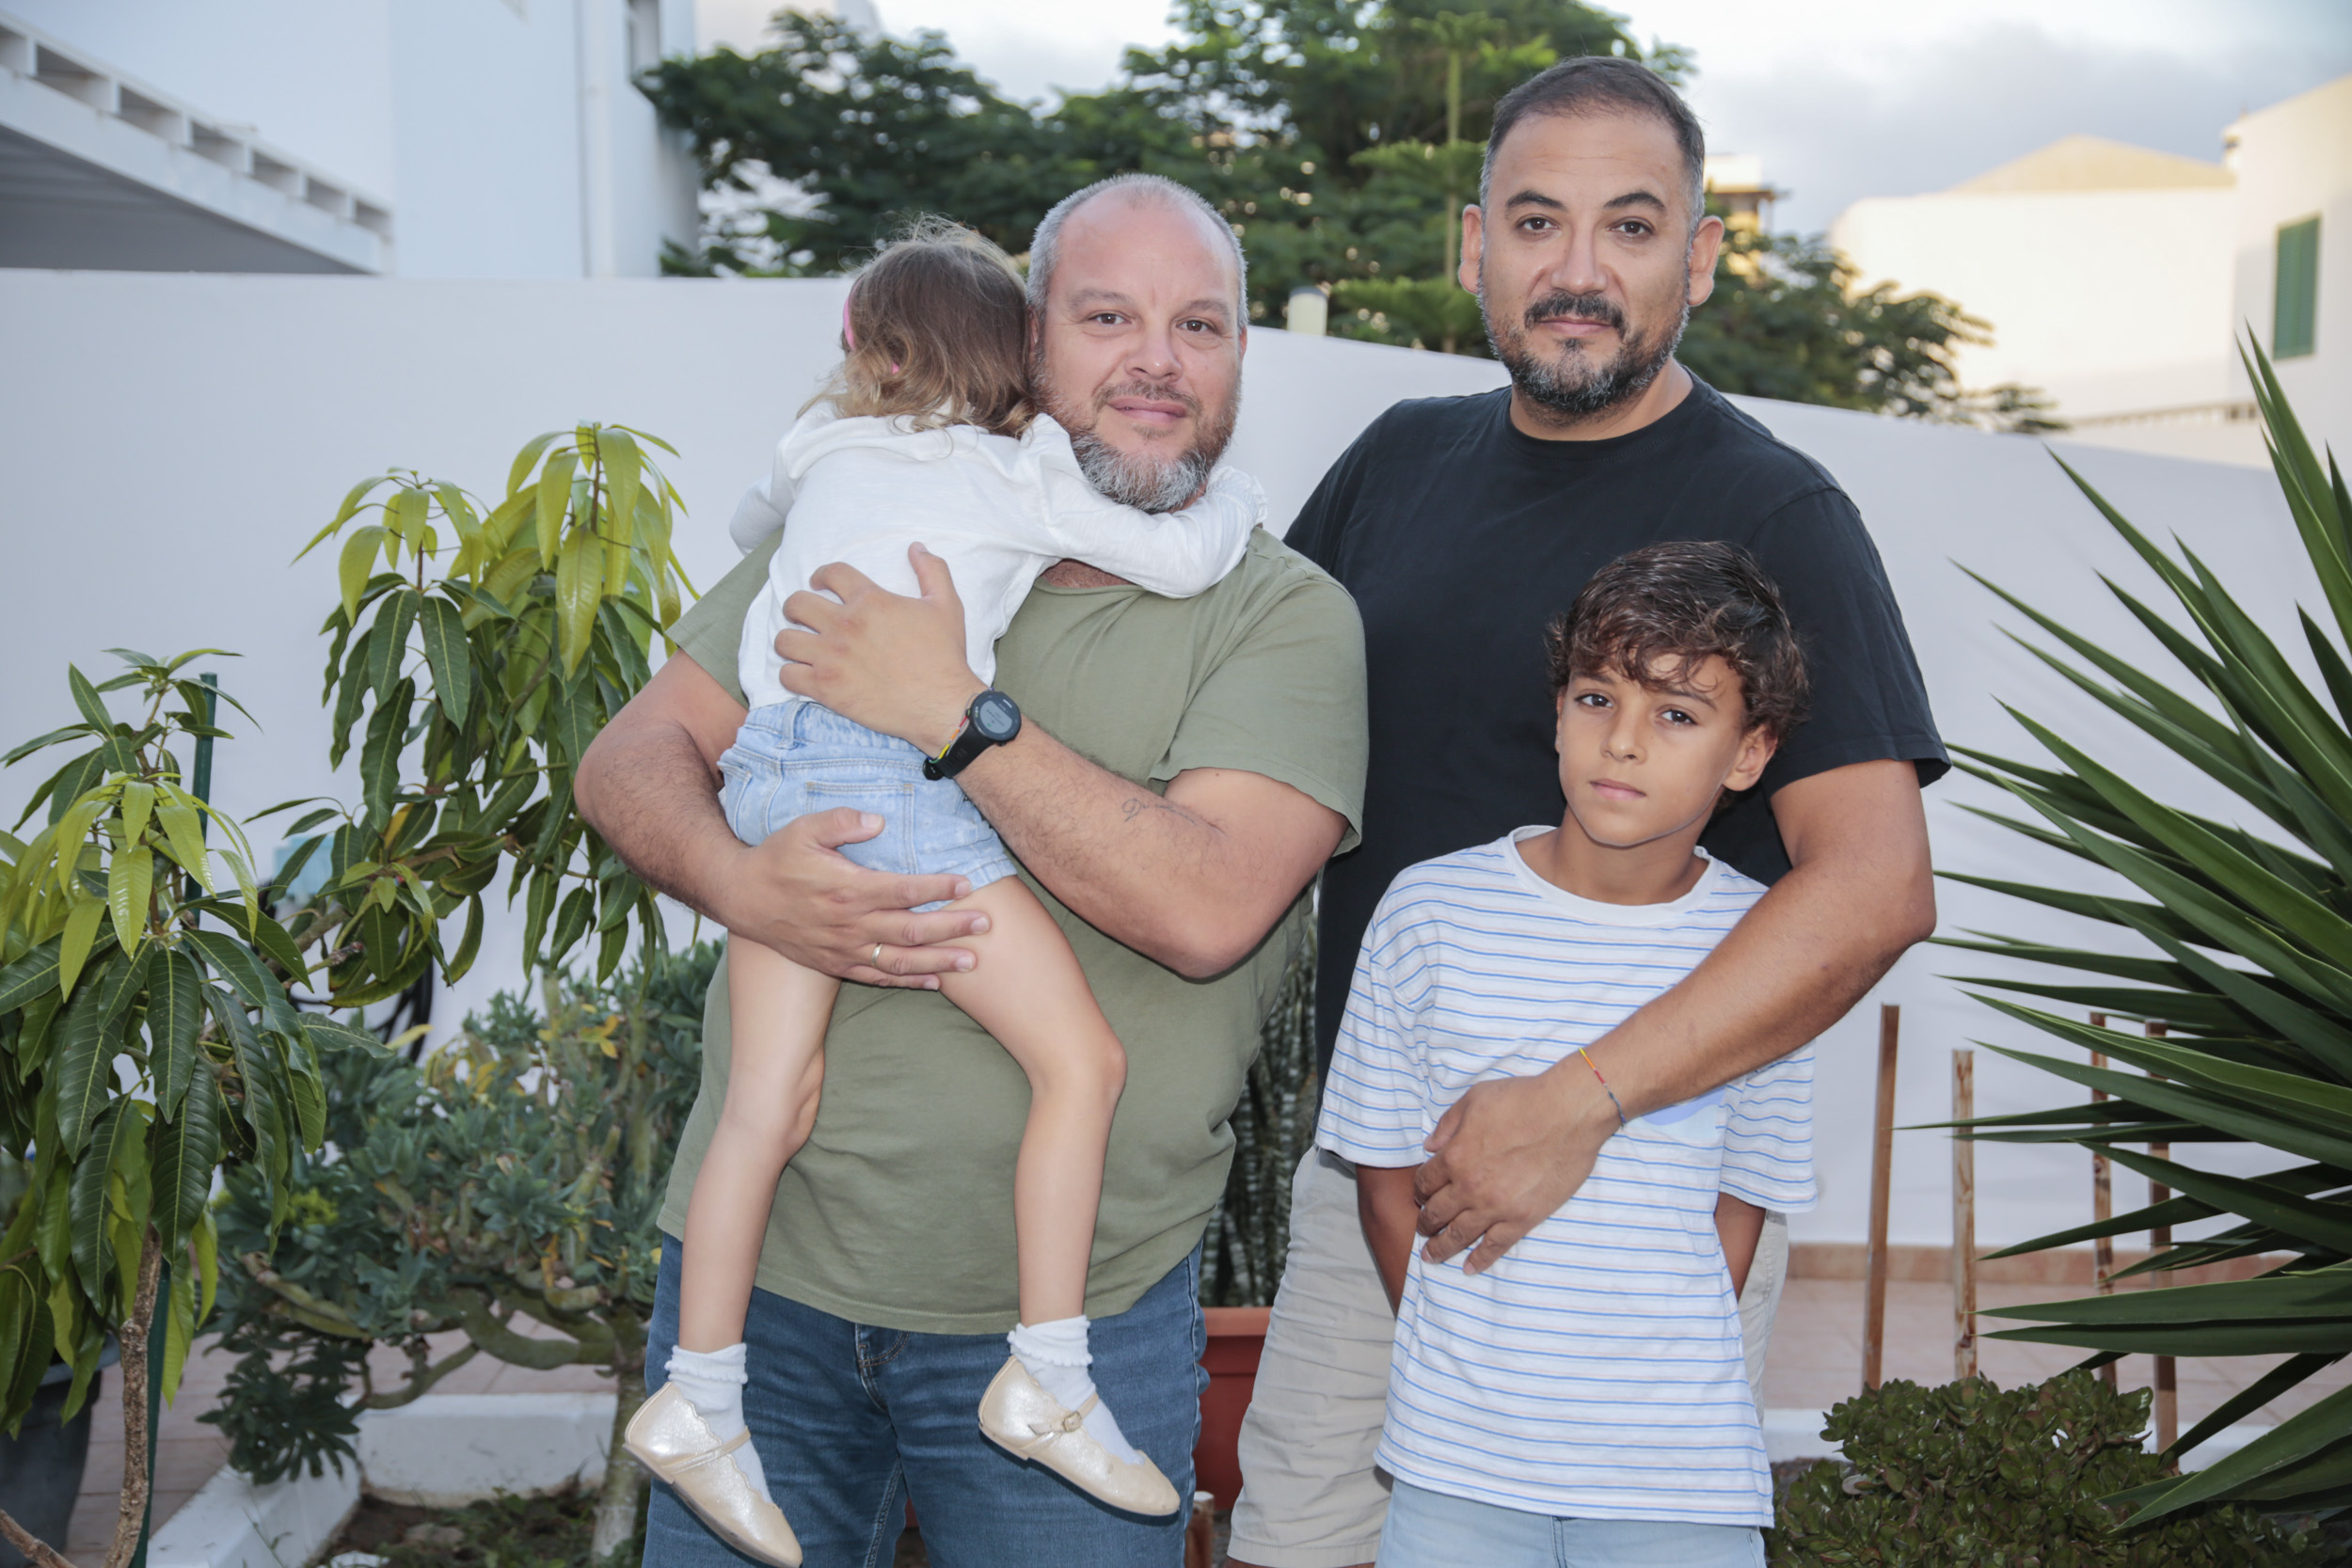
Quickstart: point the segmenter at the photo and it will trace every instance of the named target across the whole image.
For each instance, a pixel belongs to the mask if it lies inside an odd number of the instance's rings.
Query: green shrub
[[[278,889],[259,887],[244,827],[209,805],[205,762],[219,703],[235,701],[184,667],[219,650],[196,650],[167,660],[116,648],[128,671],[95,684],[69,664],[70,699],[81,721],[23,742],[0,758],[2,768],[64,744],[77,752],[35,789],[15,828],[46,812],[28,840],[0,829],[0,1433],[19,1429],[51,1365],[72,1367],[64,1415],[82,1407],[109,1336],[120,1344],[125,1470],[110,1562],[129,1560],[148,1513],[152,1402],[175,1393],[197,1328],[213,1304],[216,1232],[208,1204],[217,1170],[243,1172],[267,1227],[283,1218],[290,1166],[324,1137],[322,1072],[343,1056],[381,1051],[374,1037],[293,1006],[287,982],[307,973],[299,942],[269,911]],[[0,1539],[35,1561],[56,1558],[0,1510]],[[106,698],[128,691],[133,719],[118,719]]]
[[[1773,1568],[1857,1565],[1912,1568],[2315,1568],[2322,1559],[2314,1540],[2234,1506],[2177,1513],[2152,1528],[2123,1532],[2116,1528],[2127,1511],[2101,1499],[2163,1479],[2165,1466],[2139,1443],[2148,1424],[2149,1391],[2114,1392],[2078,1369],[2038,1386],[2003,1390],[1980,1377],[1931,1388],[1899,1380],[1832,1409],[1823,1434],[1842,1444],[1848,1464],[1823,1461],[1800,1475],[1782,1504],[1769,1556]]]
[[[396,1058],[355,1062],[328,1080],[326,1147],[296,1167],[288,1217],[270,1246],[266,1212],[244,1179],[232,1175],[219,1222],[224,1250],[239,1266],[222,1271],[223,1348],[239,1356],[212,1421],[230,1439],[235,1467],[261,1480],[340,1463],[351,1453],[358,1412],[405,1405],[480,1354],[533,1370],[582,1363],[612,1374],[618,1393],[613,1441],[644,1398],[644,1342],[662,1241],[656,1228],[677,1134],[700,1086],[701,1004],[721,953],[716,942],[640,957],[604,986],[549,977],[539,1004],[502,992],[448,1045],[414,1068]],[[628,1539],[642,1493],[642,1470],[610,1466],[599,1513],[600,1560]],[[406,1364],[388,1380],[368,1355],[379,1344],[402,1351]],[[453,1331],[464,1342],[436,1347],[427,1338]]]

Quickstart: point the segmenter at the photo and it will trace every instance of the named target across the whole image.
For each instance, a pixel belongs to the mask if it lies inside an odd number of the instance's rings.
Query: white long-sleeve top
[[[779,444],[768,485],[746,496],[729,527],[745,549],[784,525],[766,592],[747,618],[739,657],[740,683],[751,708],[800,700],[781,687],[774,640],[787,625],[783,603],[828,562],[850,564],[888,592],[913,595],[919,591],[907,552],[917,541],[947,562],[963,607],[969,665],[982,680],[993,680],[994,648],[1041,571],[1061,559],[1079,560],[1166,597],[1188,597],[1203,592],[1233,568],[1265,513],[1264,496],[1253,478],[1220,466],[1199,502],[1181,513],[1150,514],[1107,500],[1084,479],[1066,431],[1042,415],[1017,439],[968,425],[914,431],[898,420],[841,416],[818,408],[803,416]]]

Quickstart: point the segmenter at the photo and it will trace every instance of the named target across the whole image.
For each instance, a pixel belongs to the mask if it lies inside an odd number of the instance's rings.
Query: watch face
[[[975,726],[991,743],[1001,743],[1010,740],[1018,732],[1021,718],[1017,706],[1002,693],[992,691],[983,694],[972,706],[971,715]]]

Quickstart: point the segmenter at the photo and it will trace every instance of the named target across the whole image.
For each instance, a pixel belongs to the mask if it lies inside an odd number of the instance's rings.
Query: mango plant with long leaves
[[[1967,769],[2008,791],[2027,815],[1981,814],[2058,852],[2114,874],[2139,896],[2085,891],[2085,879],[2042,885],[1955,877],[2138,938],[2133,957],[1976,933],[1953,945],[2099,977],[2095,984],[1967,979],[2020,996],[2168,1025],[2168,1038],[2141,1038],[2042,1007],[1979,994],[2007,1017],[2140,1071],[1992,1046],[2109,1099],[1969,1124],[1976,1138],[2089,1145],[2179,1195],[2151,1207],[2022,1243],[1996,1257],[2226,1216],[2233,1222],[2205,1239],[2177,1243],[2125,1273],[2174,1270],[2252,1256],[2287,1256],[2258,1277],[1994,1309],[2035,1323],[1995,1336],[2090,1349],[2097,1362],[2127,1354],[2287,1357],[2181,1436],[2167,1457],[2178,1457],[2352,1352],[2352,498],[2333,459],[2315,453],[2259,348],[2248,362],[2283,498],[2326,598],[2326,618],[2301,612],[2298,633],[2319,679],[2315,688],[2196,551],[2153,543],[2070,468],[2067,472],[2176,602],[2170,610],[2108,579],[2107,588],[2187,674],[2172,685],[1996,587],[1994,591],[2058,646],[2022,641],[2050,667],[2236,798],[2249,815],[2237,824],[2174,808],[2033,718],[2015,715],[2057,768],[1967,750]],[[2332,1392],[2210,1467],[2122,1493],[2140,1526],[2218,1498],[2291,1511],[2352,1504],[2352,1388]],[[2260,1144],[2292,1162],[2271,1175],[2240,1180],[2134,1149],[2149,1145]]]
[[[525,899],[525,965],[549,970],[593,933],[598,976],[612,974],[627,944],[631,919],[655,946],[663,941],[657,901],[573,809],[573,770],[597,730],[649,677],[653,642],[677,616],[685,577],[671,546],[680,499],[646,450],[668,444],[628,427],[585,423],[533,438],[512,462],[502,500],[485,509],[457,485],[400,469],[358,483],[303,554],[340,535],[340,601],[321,629],[331,638],[323,701],[332,708],[331,761],[340,766],[358,736],[359,808],[321,805],[294,822],[297,863],[323,849],[329,861],[325,884],[288,923],[302,946],[324,945],[326,995],[339,1007],[398,995],[433,967],[453,980],[472,965],[483,930],[485,892],[506,865],[508,899]],[[442,929],[462,910],[465,921],[453,944]]]
[[[72,742],[90,742],[38,787],[16,829],[45,816],[29,839],[0,832],[0,1145],[30,1180],[0,1242],[0,1427],[16,1431],[53,1360],[72,1367],[66,1414],[81,1407],[109,1334],[119,1338],[127,1472],[107,1568],[129,1561],[147,1515],[150,1339],[162,1323],[161,1396],[175,1392],[195,1330],[214,1303],[215,1236],[209,1202],[216,1168],[244,1166],[266,1224],[284,1219],[291,1163],[324,1135],[323,1050],[381,1050],[374,1037],[293,1006],[286,987],[307,972],[294,937],[271,915],[244,830],[192,793],[184,763],[192,739],[222,734],[212,723],[214,692],[184,671],[208,650],[166,659],[117,649],[130,670],[96,685],[69,666],[72,704],[81,720],[15,747],[6,764]],[[67,1560],[0,1512],[0,1533],[31,1561],[56,1568]],[[116,719],[106,695],[129,690],[142,710],[131,721]]]

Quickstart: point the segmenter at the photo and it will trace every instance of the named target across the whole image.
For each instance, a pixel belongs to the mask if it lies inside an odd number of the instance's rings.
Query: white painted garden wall
[[[672,471],[691,511],[680,552],[704,584],[732,562],[725,517],[833,355],[842,284],[687,281],[523,283],[0,272],[0,742],[71,721],[62,667],[103,671],[112,644],[165,654],[205,644],[239,649],[222,680],[262,721],[220,751],[215,793],[232,812],[340,787],[325,769],[319,623],[334,600],[331,559],[288,562],[355,478],[397,464],[493,493],[524,438],[580,417],[622,421],[663,435],[682,451]],[[1997,704],[2015,701],[2174,800],[2227,814],[2227,805],[2009,642],[1991,599],[1953,566],[1964,562],[2161,668],[2161,655],[2098,587],[2101,571],[2145,589],[2148,579],[2037,443],[1791,404],[1754,404],[1752,411],[1838,475],[1869,521],[1903,604],[1947,738],[2010,752],[2026,744]],[[1235,459],[1260,476],[1285,523],[1355,432],[1392,400],[1474,391],[1498,382],[1489,363],[1263,331],[1254,338]],[[1877,999],[1905,1005],[1901,1119],[1924,1123],[1945,1114],[1949,1047],[1980,1037],[2040,1048],[1935,976],[1985,972],[1972,957],[1925,949],[1823,1041],[1818,1110],[1824,1204],[1796,1226],[1799,1240],[1858,1241],[1864,1233]],[[2128,515],[2157,534],[2177,531],[2208,556],[2265,624],[2291,637],[2295,599],[2318,604],[2266,472],[2058,444]],[[2088,1218],[2087,1160],[2075,1150],[1986,1148],[1978,1159],[1981,1238],[1994,1244]],[[2024,879],[2083,875],[1955,808],[1992,793],[1955,776],[1931,793],[1938,865]],[[1915,1132],[1898,1140],[1895,1240],[1933,1245],[1949,1240],[1944,1140]],[[1944,889],[1944,925],[2067,939],[2068,923],[1965,888]],[[1988,1057],[1978,1068],[1981,1111],[2058,1104],[2070,1092],[2055,1079]],[[445,1022],[516,977],[511,927],[440,1014]],[[0,776],[0,806],[9,820],[40,776],[28,764]],[[2119,1204],[2137,1201],[2135,1179],[2118,1175]]]

